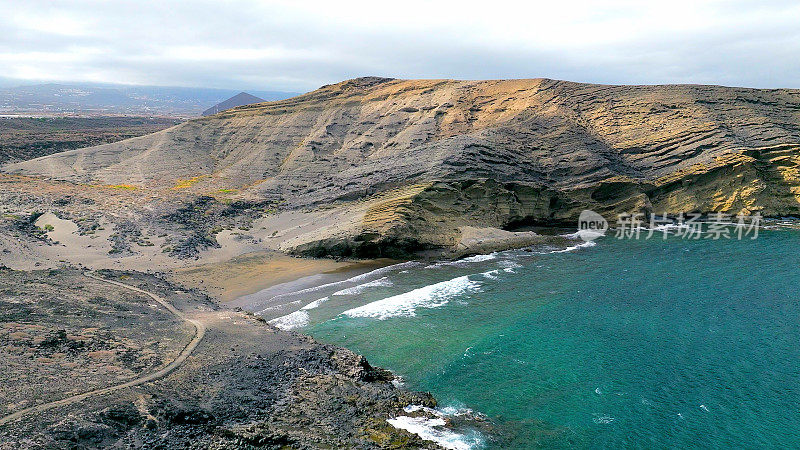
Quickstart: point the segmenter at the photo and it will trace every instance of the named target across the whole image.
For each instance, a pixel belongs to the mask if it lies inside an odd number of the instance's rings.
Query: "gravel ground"
[[[435,448],[434,444],[392,427],[385,420],[402,413],[402,408],[411,404],[436,406],[430,394],[410,392],[391,384],[392,374],[370,366],[364,358],[347,350],[318,343],[305,335],[277,330],[255,317],[240,311],[221,308],[202,293],[178,287],[152,275],[131,272],[101,271],[99,275],[158,294],[190,318],[201,321],[207,328],[206,336],[184,365],[164,379],[29,416],[0,427],[0,448],[273,448]],[[168,364],[191,338],[192,330],[152,304],[149,298],[85,277],[79,269],[66,269],[55,271],[4,271],[0,274],[1,328],[3,373],[0,403],[5,415],[37,402],[50,401],[81,390],[117,383]]]

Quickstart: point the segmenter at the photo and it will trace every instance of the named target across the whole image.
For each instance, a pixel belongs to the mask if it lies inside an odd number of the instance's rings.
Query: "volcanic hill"
[[[432,248],[456,248],[469,238],[497,235],[530,224],[573,224],[581,210],[589,208],[606,215],[622,212],[757,212],[773,216],[800,215],[800,90],[769,90],[691,85],[629,86],[594,85],[544,79],[473,81],[439,80],[403,80],[369,77],[341,82],[286,100],[244,106],[189,122],[149,135],[4,166],[4,172],[80,185],[126,186],[164,198],[175,192],[200,198],[226,196],[240,202],[272,202],[275,208],[256,223],[268,245],[286,252],[314,255],[381,256]]]
[[[245,92],[240,92],[240,93],[203,111],[202,116],[209,116],[235,107],[257,103],[265,102],[265,100]]]

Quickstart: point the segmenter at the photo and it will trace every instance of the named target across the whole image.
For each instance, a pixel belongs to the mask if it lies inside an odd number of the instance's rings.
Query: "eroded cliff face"
[[[379,254],[458,245],[465,227],[512,228],[520,224],[573,223],[583,208],[614,216],[621,212],[698,212],[759,213],[777,216],[800,215],[800,90],[764,90],[710,86],[599,86],[541,79],[490,81],[360,79],[343,82],[285,101],[251,105],[194,121],[148,136],[6,166],[5,171],[76,182],[134,186],[147,190],[213,195],[222,192],[251,200],[281,201],[283,210],[338,218],[332,226],[311,226],[281,244],[281,250],[308,254]]]

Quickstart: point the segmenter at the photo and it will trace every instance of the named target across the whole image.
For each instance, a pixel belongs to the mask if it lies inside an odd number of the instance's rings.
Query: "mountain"
[[[212,115],[235,107],[257,103],[265,102],[266,100],[254,96],[245,92],[240,92],[240,93],[224,101],[219,103],[204,111],[201,115],[204,116]]]
[[[166,116],[189,117],[199,116],[208,107],[234,95],[237,91],[221,89],[117,85],[83,83],[81,84],[39,84],[0,88],[0,113],[47,114],[62,114],[66,113],[93,114],[162,115]],[[281,100],[297,95],[297,93],[270,91],[255,92],[266,101]]]
[[[184,194],[218,197],[220,192],[250,201],[275,201],[281,211],[258,222],[268,244],[287,252],[315,255],[381,255],[463,245],[466,240],[481,241],[480,236],[531,224],[574,224],[583,208],[595,210],[611,220],[617,212],[758,212],[773,216],[800,215],[800,90],[770,90],[690,85],[634,86],[592,85],[544,79],[472,81],[442,80],[401,80],[369,77],[345,81],[287,100],[243,106],[211,116],[193,120],[151,135],[5,166],[4,171],[77,183],[132,185],[144,191],[166,192],[180,185]]]

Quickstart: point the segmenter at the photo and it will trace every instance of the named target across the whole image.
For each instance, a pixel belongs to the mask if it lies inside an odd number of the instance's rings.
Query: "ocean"
[[[549,249],[517,250],[440,263],[409,262],[374,271],[347,281],[304,292],[297,311],[274,322],[365,355],[372,364],[393,370],[410,389],[430,391],[439,401],[441,415],[457,415],[467,412],[487,419],[488,427],[463,425],[456,434],[442,429],[440,421],[421,422],[402,418],[394,423],[453,448],[581,448],[800,447],[800,230],[762,230],[757,239],[685,240],[677,237],[621,240],[610,236],[567,250]]]

